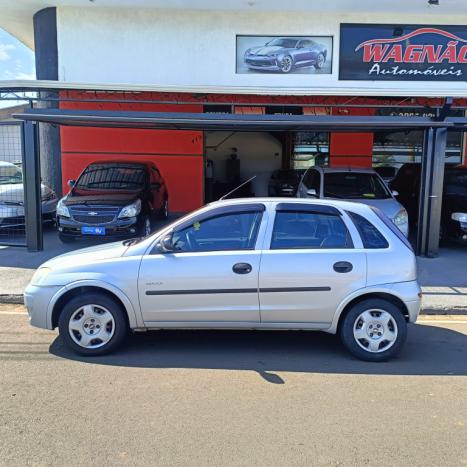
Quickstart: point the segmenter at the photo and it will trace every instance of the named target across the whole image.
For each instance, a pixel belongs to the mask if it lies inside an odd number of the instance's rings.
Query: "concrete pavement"
[[[467,465],[467,318],[458,316],[423,317],[418,325],[410,325],[407,345],[398,359],[382,364],[363,363],[350,357],[333,336],[320,333],[288,332],[165,331],[134,334],[119,353],[99,358],[81,358],[69,353],[54,332],[29,327],[23,308],[3,305],[0,309],[0,466],[29,465],[46,466],[111,465],[230,466],[265,465],[388,466]]]

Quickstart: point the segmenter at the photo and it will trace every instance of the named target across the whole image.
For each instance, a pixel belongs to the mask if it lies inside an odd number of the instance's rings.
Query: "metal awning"
[[[429,118],[423,117],[377,116],[323,116],[301,115],[269,115],[215,114],[171,112],[100,111],[96,110],[38,109],[28,109],[23,113],[13,114],[15,118],[26,121],[33,121],[60,125],[98,127],[148,129],[252,131],[355,131],[359,132],[383,130],[422,130],[426,128],[453,128],[458,129],[463,127],[465,132],[466,119],[447,119],[443,121],[434,121]]]

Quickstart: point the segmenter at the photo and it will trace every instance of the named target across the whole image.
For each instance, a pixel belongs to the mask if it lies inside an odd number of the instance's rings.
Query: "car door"
[[[276,207],[274,224],[269,228],[270,248],[263,250],[259,281],[261,323],[306,323],[318,328],[324,328],[329,325],[338,306],[344,298],[354,291],[365,286],[366,280],[366,262],[364,250],[354,247],[354,238],[359,241],[355,228],[347,216],[332,206],[295,203],[280,203]]]
[[[140,301],[144,321],[148,324],[162,322],[201,322],[205,325],[210,322],[237,322],[259,323],[258,279],[261,250],[256,248],[259,237],[264,234],[264,204],[254,203],[252,204],[239,204],[212,209],[176,227],[172,235],[174,251],[163,253],[156,247],[142,259],[138,282]]]

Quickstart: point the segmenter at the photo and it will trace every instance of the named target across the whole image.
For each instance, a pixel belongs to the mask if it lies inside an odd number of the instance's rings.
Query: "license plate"
[[[93,226],[83,226],[81,229],[81,233],[87,235],[105,235],[106,231],[105,227]]]

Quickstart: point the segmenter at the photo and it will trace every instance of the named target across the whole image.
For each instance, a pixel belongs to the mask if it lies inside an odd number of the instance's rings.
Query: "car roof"
[[[376,172],[371,168],[349,167],[319,167],[313,166],[315,167],[310,167],[310,169],[316,169],[323,173],[366,173],[375,174]]]
[[[248,204],[256,204],[260,203],[262,204],[273,205],[281,203],[304,205],[319,205],[332,206],[344,210],[350,210],[359,213],[364,213],[371,210],[370,206],[358,202],[328,199],[278,197],[259,197],[257,198],[233,198],[211,202],[205,207],[226,206]]]

